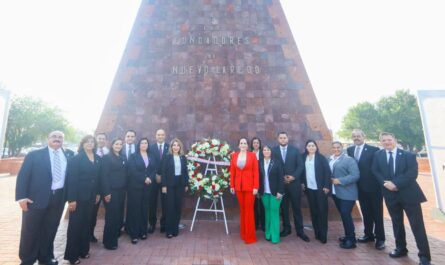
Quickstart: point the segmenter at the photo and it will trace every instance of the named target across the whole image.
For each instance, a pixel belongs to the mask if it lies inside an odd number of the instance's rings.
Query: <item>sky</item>
[[[445,89],[445,5],[443,1],[383,0],[364,1],[350,0],[323,1],[319,0],[281,0],[282,5],[327,124],[334,132],[339,129],[343,117],[351,106],[364,101],[376,102],[380,97],[392,95],[396,90],[407,89],[414,93],[418,90]],[[0,86],[19,96],[27,95],[37,97],[62,109],[68,120],[76,127],[92,133],[97,124],[128,38],[141,0],[79,0],[73,1],[51,0],[1,0],[0,5]]]

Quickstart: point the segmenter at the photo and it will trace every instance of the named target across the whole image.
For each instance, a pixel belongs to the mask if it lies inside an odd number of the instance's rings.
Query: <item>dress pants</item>
[[[372,239],[376,238],[376,239],[385,241],[385,237],[383,215],[383,198],[382,194],[380,190],[373,192],[366,192],[359,189],[359,201],[364,223],[364,234]]]
[[[165,228],[166,230],[166,234],[169,235],[177,236],[179,232],[179,228],[178,228],[180,220],[182,207],[182,203],[183,197],[185,190],[185,186],[180,185],[176,186],[168,186],[166,196],[166,215],[165,220],[166,224]]]
[[[22,212],[22,218],[21,233],[19,251],[19,255],[22,265],[31,265],[37,260],[41,263],[45,263],[54,258],[53,249],[53,244],[64,208],[65,203],[63,189],[58,189],[60,190],[53,191],[47,207],[43,209],[30,209],[26,212]]]
[[[327,241],[328,219],[328,196],[321,190],[314,190],[307,188],[306,192],[308,200],[311,216],[312,224],[314,231],[315,236],[317,239]]]
[[[239,203],[240,209],[240,237],[244,240],[246,244],[253,243],[257,241],[256,237],[256,233],[254,215],[254,204],[255,196],[253,195],[253,191],[236,191],[236,195]]]
[[[147,234],[148,222],[149,200],[149,187],[145,186],[140,189],[128,189],[127,196],[127,207],[126,230],[127,232],[132,239],[139,238]]]
[[[400,202],[395,202],[389,203],[385,200],[390,215],[392,220],[394,234],[396,241],[396,248],[401,249],[406,249],[406,236],[405,232],[403,210],[407,216],[413,233],[416,241],[417,247],[419,251],[418,256],[421,257],[425,257],[429,260],[431,260],[430,250],[427,235],[425,229],[422,211],[420,203],[408,205]]]
[[[335,204],[341,216],[342,221],[345,233],[345,239],[347,240],[351,240],[355,241],[355,228],[352,217],[352,211],[355,204],[355,201],[351,200],[345,200],[341,199],[334,195],[331,197],[333,197]]]
[[[254,208],[255,225],[256,229],[265,229],[265,211],[264,206],[262,202],[262,199],[258,197],[255,197]]]
[[[92,213],[91,223],[90,230],[90,237],[92,237],[94,236],[94,232],[97,222],[97,217],[98,211],[100,207],[101,202],[103,202],[103,199],[101,195],[98,203],[94,205]]]
[[[285,194],[282,200],[281,206],[283,221],[282,219],[283,225],[283,231],[291,231],[290,219],[289,212],[289,206],[291,203],[292,207],[294,223],[297,234],[304,234],[303,225],[303,221],[301,209],[301,186],[299,180],[294,180],[292,183],[284,185],[285,189]]]
[[[118,247],[118,240],[120,232],[121,225],[123,218],[124,206],[123,202],[125,198],[125,189],[111,189],[111,199],[109,203],[104,202],[106,211],[105,216],[105,222],[103,236],[103,243],[106,248]]]
[[[273,243],[280,243],[280,220],[279,213],[280,209],[281,199],[279,200],[271,194],[265,193],[262,197],[262,201],[264,206],[265,214],[265,238]]]
[[[76,205],[76,209],[74,212],[70,212],[69,217],[69,221],[67,235],[67,243],[65,251],[64,259],[73,261],[78,259],[79,257],[83,257],[89,253],[90,245],[90,231],[92,214],[93,208],[95,204],[95,195],[91,200],[85,201],[77,201]]]
[[[150,185],[150,197],[149,202],[150,200],[149,213],[149,223],[154,229],[156,226],[157,220],[158,198],[160,195],[162,213],[160,221],[160,225],[161,229],[165,229],[165,224],[166,204],[166,200],[165,196],[167,196],[161,192],[161,184],[160,184],[155,181]]]

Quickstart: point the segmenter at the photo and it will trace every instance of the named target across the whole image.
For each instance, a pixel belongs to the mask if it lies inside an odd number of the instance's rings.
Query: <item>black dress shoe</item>
[[[340,243],[344,242],[346,239],[343,235],[342,237],[339,237],[338,240]]]
[[[114,246],[110,247],[104,246],[105,249],[110,250],[116,250],[117,248],[117,246]]]
[[[382,250],[385,249],[385,241],[383,240],[377,240],[375,244],[375,248],[378,250]]]
[[[142,240],[146,240],[147,239],[147,235],[143,234],[145,235],[143,235],[140,237]]]
[[[431,265],[431,264],[430,260],[426,257],[422,256],[423,257],[420,257],[419,265]]]
[[[291,231],[287,230],[284,230],[280,233],[280,237],[285,237],[291,234]]]
[[[351,249],[356,248],[356,245],[355,240],[346,239],[344,242],[340,243],[340,245],[339,246],[344,249]]]
[[[327,243],[327,239],[325,238],[318,238],[318,239],[322,244],[326,244]]]
[[[69,260],[69,263],[72,265],[76,264],[80,264],[81,263],[80,259],[75,259],[77,260]]]
[[[97,243],[98,241],[98,240],[93,234],[90,238],[90,242],[93,243]]]
[[[174,236],[172,234],[169,234],[165,236],[170,239],[171,238]]]
[[[389,253],[389,256],[393,258],[397,258],[407,256],[408,252],[408,250],[406,249],[396,249],[398,248],[395,249]]]
[[[308,236],[306,234],[302,233],[303,234],[297,234],[298,237],[302,239],[302,240],[306,242],[310,242],[310,240]]]
[[[366,235],[364,236],[359,238],[356,240],[360,243],[374,242],[374,238],[372,237],[366,236]]]
[[[150,234],[153,234],[155,230],[154,226],[151,226],[149,227],[147,232]]]
[[[137,244],[138,243],[138,239],[137,238],[133,238],[131,241],[132,244]]]
[[[47,262],[43,264],[50,265],[58,265],[58,261],[54,259],[52,259]]]

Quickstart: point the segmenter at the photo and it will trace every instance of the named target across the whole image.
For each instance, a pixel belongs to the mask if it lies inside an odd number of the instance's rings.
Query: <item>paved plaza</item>
[[[133,245],[125,234],[120,238],[118,250],[112,251],[104,249],[101,243],[104,220],[99,218],[96,233],[100,243],[92,244],[90,260],[82,260],[82,264],[198,264],[218,265],[223,264],[237,264],[241,265],[256,264],[278,264],[282,265],[325,264],[333,265],[348,264],[418,264],[417,251],[411,231],[407,229],[409,256],[405,258],[395,259],[389,258],[388,254],[394,247],[394,240],[390,220],[385,212],[385,226],[387,238],[387,248],[382,251],[375,250],[372,244],[358,244],[358,248],[351,250],[344,250],[338,247],[337,239],[342,233],[343,229],[340,221],[329,221],[328,243],[324,245],[315,240],[313,233],[309,228],[310,218],[305,215],[305,222],[308,226],[307,234],[311,239],[310,243],[303,242],[294,233],[283,239],[281,244],[273,245],[265,240],[263,232],[257,232],[258,243],[251,245],[245,245],[239,237],[239,223],[233,220],[229,220],[230,235],[225,234],[223,223],[206,220],[198,221],[193,232],[189,232],[191,220],[182,220],[186,227],[177,238],[167,239],[158,230],[146,240]],[[0,177],[0,265],[19,264],[18,249],[21,220],[21,213],[18,206],[14,201],[15,183],[15,176]],[[419,176],[418,180],[426,194],[429,201],[423,205],[425,221],[433,259],[433,264],[445,264],[445,221],[435,209],[435,201],[431,175],[427,174]],[[55,253],[60,264],[70,264],[63,260],[63,254],[66,240],[67,220],[63,219],[59,228],[55,244]],[[356,233],[361,236],[363,228],[361,222],[356,220]]]

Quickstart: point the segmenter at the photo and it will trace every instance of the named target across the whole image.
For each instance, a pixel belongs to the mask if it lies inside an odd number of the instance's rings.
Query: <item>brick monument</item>
[[[277,131],[288,131],[291,142],[302,150],[305,141],[310,138],[318,141],[323,152],[328,152],[331,135],[324,120],[279,0],[234,1],[198,0],[143,0],[103,111],[97,130],[109,134],[109,138],[122,137],[127,129],[134,129],[141,137],[146,136],[154,140],[155,129],[164,128],[167,133],[167,140],[177,137],[184,141],[186,148],[196,140],[206,137],[213,137],[227,140],[235,150],[238,138],[258,136],[265,143],[275,145]]]

